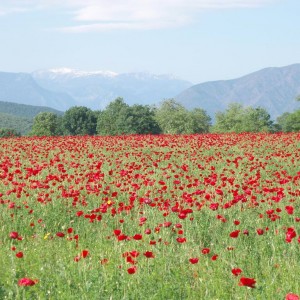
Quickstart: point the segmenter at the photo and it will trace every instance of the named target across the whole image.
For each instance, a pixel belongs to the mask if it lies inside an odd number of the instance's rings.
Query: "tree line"
[[[211,118],[204,109],[196,108],[189,111],[173,99],[168,99],[162,102],[158,107],[138,104],[130,106],[124,102],[123,98],[117,98],[108,105],[104,110],[95,111],[83,106],[76,106],[69,109],[62,116],[51,112],[42,112],[35,116],[31,130],[29,135],[36,136],[82,135],[111,135],[134,134],[188,134],[213,132],[217,133],[236,132],[282,132],[300,131],[300,109],[290,113],[283,113],[274,123],[265,109],[260,107],[246,107],[237,103],[231,103],[225,111],[216,113],[213,126]]]

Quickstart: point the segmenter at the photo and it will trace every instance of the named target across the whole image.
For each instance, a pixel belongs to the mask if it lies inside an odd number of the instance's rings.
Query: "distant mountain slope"
[[[24,117],[29,118],[34,118],[38,113],[43,112],[52,112],[58,115],[62,115],[64,113],[61,111],[59,111],[49,107],[37,106],[21,104],[9,102],[0,101],[0,112],[16,116]]]
[[[111,72],[90,72],[71,70],[73,69],[62,68],[35,72],[31,74],[38,84],[44,88],[50,90],[63,93],[67,93],[76,100],[77,105],[83,105],[95,109],[103,109],[113,100],[118,97],[123,97],[125,102],[129,104],[156,104],[166,98],[170,98],[192,85],[190,82],[178,79],[165,75],[156,75],[145,73],[135,73],[119,74]]]
[[[214,117],[216,112],[224,110],[230,102],[237,102],[247,106],[260,106],[266,108],[273,119],[285,112],[290,112],[300,107],[299,102],[295,101],[296,96],[300,94],[300,64],[296,64],[278,68],[267,68],[234,80],[208,82],[195,85],[185,90],[174,98],[188,108],[200,107],[206,110],[210,116]]]
[[[0,128],[4,128],[15,129],[18,133],[19,131],[22,135],[26,135],[31,129],[33,123],[33,119],[31,118],[22,117],[14,115],[4,113],[0,112]]]
[[[12,102],[40,106],[46,106],[55,108],[59,110],[65,110],[72,106],[77,105],[74,101],[69,95],[61,93],[53,92],[45,89],[39,86],[35,81],[30,74],[22,73],[14,73],[0,72],[0,101]]]

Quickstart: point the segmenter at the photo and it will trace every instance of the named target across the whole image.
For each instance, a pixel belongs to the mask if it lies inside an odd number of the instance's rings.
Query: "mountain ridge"
[[[178,94],[175,99],[189,109],[200,107],[204,109],[213,117],[217,111],[225,110],[229,103],[234,102],[240,103],[246,106],[259,106],[267,109],[273,119],[276,118],[284,112],[290,112],[297,108],[299,104],[295,100],[296,96],[300,94],[300,64],[294,64],[284,67],[273,67],[265,68],[243,76],[236,79],[213,81],[206,82],[195,85]]]

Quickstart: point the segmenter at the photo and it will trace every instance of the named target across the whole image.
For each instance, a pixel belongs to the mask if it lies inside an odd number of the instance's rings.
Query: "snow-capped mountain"
[[[123,97],[125,102],[129,104],[156,104],[166,98],[170,98],[192,85],[190,82],[178,79],[173,76],[165,75],[155,75],[148,73],[124,73],[120,74],[109,71],[82,71],[66,68],[60,68],[58,69],[42,70],[31,73],[34,79],[43,88],[56,92],[68,94],[76,101],[77,105],[81,105],[89,107],[93,109],[103,109],[113,100],[118,97]]]

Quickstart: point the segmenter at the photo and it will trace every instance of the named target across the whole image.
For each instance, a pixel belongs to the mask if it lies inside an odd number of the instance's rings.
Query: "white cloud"
[[[12,4],[23,8],[33,8],[43,10],[53,7],[65,10],[72,16],[72,22],[78,23],[73,26],[61,28],[61,30],[69,32],[104,31],[105,30],[117,30],[121,29],[128,30],[138,30],[166,28],[183,26],[196,20],[201,12],[208,9],[212,10],[234,8],[250,8],[257,7],[274,2],[279,0],[62,0],[46,0],[42,1],[34,0],[4,0],[7,6]],[[1,5],[0,7],[0,16],[1,14]]]

